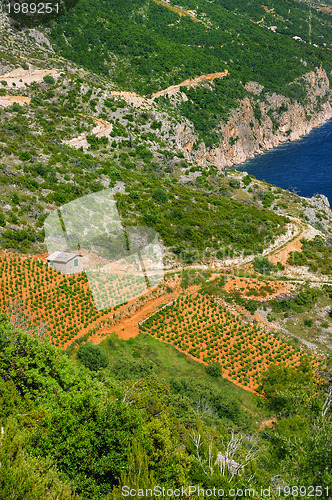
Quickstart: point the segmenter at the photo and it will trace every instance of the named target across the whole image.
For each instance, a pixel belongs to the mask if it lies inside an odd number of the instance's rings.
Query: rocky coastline
[[[221,125],[222,139],[217,147],[208,149],[203,142],[199,142],[199,138],[188,124],[182,124],[177,131],[177,146],[183,150],[187,158],[203,166],[213,164],[220,170],[238,165],[281,144],[294,141],[308,134],[315,128],[323,124],[332,118],[332,92],[329,79],[324,69],[316,67],[316,70],[308,73],[302,78],[301,84],[307,87],[307,96],[305,105],[278,94],[264,94],[264,99],[261,98],[263,87],[255,82],[249,82],[246,86],[249,95],[241,100],[239,107],[233,111],[227,123]]]

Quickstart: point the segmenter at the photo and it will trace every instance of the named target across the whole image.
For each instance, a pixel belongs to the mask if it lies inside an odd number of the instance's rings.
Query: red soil
[[[301,252],[302,246],[301,240],[305,237],[307,230],[302,226],[304,225],[298,219],[297,222],[302,228],[300,234],[293,240],[287,243],[284,247],[277,250],[271,253],[268,258],[275,266],[279,262],[287,267],[287,262],[291,252],[296,251]]]
[[[11,312],[16,302],[21,300],[20,311],[28,322],[26,328],[32,331],[42,323],[46,326],[50,338],[54,340],[55,345],[65,348],[76,339],[91,332],[93,335],[92,339],[96,340],[96,332],[103,328],[105,332],[105,323],[109,323],[115,315],[120,315],[128,308],[135,309],[137,302],[147,301],[155,296],[151,288],[146,295],[115,308],[105,309],[100,311],[96,309],[87,278],[84,274],[64,275],[49,268],[43,259],[48,254],[30,257],[5,252],[0,255],[0,275],[1,279],[0,292],[0,305],[5,312]],[[174,296],[170,293],[156,299],[155,305],[146,304],[146,311],[152,313],[159,307],[163,300],[167,303],[179,294],[178,291]],[[172,286],[173,282],[168,283]]]
[[[99,343],[104,338],[111,333],[116,333],[119,338],[126,340],[139,334],[139,325],[144,320],[155,313],[165,305],[173,301],[179,297],[183,291],[179,285],[180,281],[175,280],[172,292],[150,300],[137,309],[133,314],[123,317],[113,325],[102,328],[96,333],[89,337],[89,341],[96,343]],[[192,287],[192,291],[195,288],[196,291],[197,287],[193,287]]]
[[[293,286],[289,281],[282,281],[264,280],[257,278],[248,278],[233,276],[228,276],[224,288],[228,293],[237,294],[244,298],[258,300],[268,300],[289,292],[292,290]]]
[[[185,292],[180,286],[180,280],[177,276],[165,283],[173,289],[170,293],[163,293],[162,289],[151,291],[144,297],[130,301],[120,307],[99,311],[95,307],[87,278],[84,274],[64,275],[52,270],[40,260],[6,252],[0,256],[0,307],[7,312],[11,310],[10,303],[22,299],[22,311],[29,321],[27,329],[32,330],[42,323],[46,324],[50,338],[54,339],[56,345],[65,348],[76,339],[87,334],[91,341],[98,343],[111,332],[115,332],[120,338],[127,339],[139,333],[139,324],[143,322],[141,329],[162,341],[173,344],[184,353],[205,364],[213,360],[220,362],[223,368],[223,376],[245,389],[255,392],[258,386],[260,373],[272,363],[285,363],[289,365],[297,365],[300,359],[300,353],[284,342],[277,339],[256,326],[245,324],[224,305],[220,305],[210,297],[198,295],[198,286],[189,287]],[[161,306],[171,303],[164,308],[160,310]]]
[[[294,366],[300,362],[300,352],[284,342],[265,332],[256,326],[245,324],[225,307],[221,307],[211,298],[195,294],[191,297],[183,296],[172,305],[164,309],[143,323],[141,329],[162,341],[173,344],[183,352],[206,364],[212,361],[218,361],[222,365],[224,377],[246,389],[254,392],[258,389],[260,375],[271,363],[281,363]]]

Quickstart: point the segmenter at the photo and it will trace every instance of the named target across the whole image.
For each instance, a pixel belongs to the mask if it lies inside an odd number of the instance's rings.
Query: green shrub
[[[47,84],[52,84],[52,86],[55,82],[55,79],[50,75],[46,75],[45,77],[44,75],[43,81]]]
[[[268,193],[264,193],[262,200],[263,207],[266,208],[270,207],[275,199],[274,195],[270,192],[266,192]]]
[[[239,189],[241,185],[240,181],[237,179],[231,178],[229,181],[229,186],[235,189]]]
[[[285,267],[281,262],[277,262],[276,266],[278,270],[279,270],[283,271],[285,268]]]
[[[290,253],[288,260],[288,264],[296,266],[303,266],[307,264],[307,260],[304,254],[300,252],[296,251],[294,251]]]
[[[252,179],[252,177],[248,174],[242,179],[245,186],[247,186],[251,183]]]
[[[19,197],[17,193],[14,193],[12,197],[12,200],[13,204],[17,205],[18,203],[19,205]]]
[[[159,187],[154,190],[152,195],[154,199],[155,199],[160,202],[163,203],[167,202],[168,197],[167,196],[167,192],[161,187]]]
[[[3,227],[6,225],[6,220],[5,216],[1,211],[0,214],[0,226]]]
[[[275,267],[266,257],[256,257],[254,260],[254,270],[259,273],[269,275],[271,272]]]
[[[20,153],[19,158],[22,161],[27,161],[31,159],[31,155],[28,151],[24,151]]]
[[[33,96],[31,100],[31,104],[39,105],[42,106],[43,104],[43,102],[41,98],[37,96]]]
[[[104,352],[100,346],[89,343],[81,344],[77,352],[77,356],[84,365],[91,370],[96,371],[102,368],[105,368],[108,364],[108,360]]]
[[[210,362],[209,364],[205,366],[206,373],[214,377],[221,377],[222,375],[222,368],[219,362],[215,361],[214,362]]]

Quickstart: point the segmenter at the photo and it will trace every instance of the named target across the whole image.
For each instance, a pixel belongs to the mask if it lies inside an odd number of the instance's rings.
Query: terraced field
[[[122,274],[88,273],[89,279],[85,273],[66,275],[49,268],[43,261],[16,254],[6,253],[0,256],[0,307],[2,311],[10,315],[13,324],[24,327],[28,331],[36,330],[42,325],[45,332],[53,341],[56,346],[66,348],[73,340],[85,335],[89,334],[100,342],[97,332],[109,324],[109,320],[115,317],[115,313],[121,306],[125,307],[128,302],[132,304],[137,299],[149,293],[152,289],[147,287],[145,278],[132,274],[120,275]]]
[[[10,313],[14,310],[16,315],[20,314],[25,327],[32,329],[43,323],[47,329],[47,333],[57,346],[62,346],[79,334],[84,335],[91,327],[91,323],[109,314],[111,310],[98,311],[94,304],[88,281],[85,274],[63,275],[51,269],[40,261],[21,256],[9,255],[0,257],[0,306],[3,311]],[[20,309],[16,308],[20,302]]]
[[[166,306],[140,324],[140,330],[173,345],[183,352],[204,363],[217,361],[222,365],[224,377],[249,390],[255,391],[259,384],[260,373],[273,363],[283,363],[294,366],[300,362],[301,353],[283,341],[264,331],[256,324],[245,323],[238,317],[231,313],[229,309],[210,296],[193,290],[185,292],[172,303]],[[55,345],[64,348],[75,339],[86,334],[91,335],[102,327],[106,320],[115,317],[114,313],[118,306],[113,308],[97,310],[86,274],[64,275],[51,269],[40,260],[8,253],[0,256],[0,308],[11,316],[12,322],[29,330],[38,329],[42,323],[47,336],[51,337]],[[111,279],[113,290],[123,296],[129,291],[140,295],[142,282],[133,286],[132,282]],[[103,296],[104,292],[98,298],[97,302],[109,301],[109,295]]]
[[[209,296],[198,294],[191,296],[182,296],[143,322],[140,326],[141,330],[165,342],[172,344],[185,353],[205,363],[216,361],[221,363],[223,370],[223,376],[243,387],[252,391],[257,389],[261,372],[267,369],[270,364],[277,363],[282,363],[293,366],[299,364],[301,356],[300,351],[295,349],[286,343],[265,332],[255,325],[245,324],[225,307],[219,305],[216,300]]]

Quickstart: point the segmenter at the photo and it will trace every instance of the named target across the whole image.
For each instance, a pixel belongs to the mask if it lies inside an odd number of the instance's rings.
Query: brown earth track
[[[9,107],[13,104],[16,103],[22,106],[25,105],[29,105],[31,101],[31,97],[21,96],[7,96],[3,97],[0,97],[0,107]]]
[[[269,259],[274,265],[279,262],[286,266],[290,254],[294,251],[302,251],[302,245],[301,240],[307,235],[307,230],[299,220],[297,222],[301,228],[300,233],[293,239],[287,243],[284,247],[280,248],[273,252],[269,255]]]
[[[209,26],[201,20],[197,18],[192,14],[177,6],[174,6],[163,0],[152,0],[157,4],[163,6],[176,13],[181,17],[183,16],[188,17],[195,22],[198,22],[202,23],[205,27],[209,28]]]
[[[18,68],[10,72],[0,75],[0,81],[6,81],[8,86],[12,88],[14,83],[16,88],[25,87],[26,84],[30,84],[34,82],[42,82],[45,76],[52,76],[56,79],[59,75],[59,72],[56,70],[45,70],[35,69],[25,70],[22,68]]]
[[[107,136],[111,133],[113,126],[108,122],[102,119],[97,118],[89,115],[85,115],[79,114],[92,119],[96,123],[97,127],[94,128],[90,133],[98,137]],[[63,142],[69,146],[77,148],[81,147],[86,148],[88,147],[87,139],[86,138],[87,134],[83,134],[83,135]]]
[[[204,81],[212,81],[218,78],[222,78],[228,75],[229,71],[225,70],[226,71],[209,74],[202,75],[198,77],[192,79],[188,79],[176,85],[173,85],[165,89],[152,94],[152,99],[164,96],[168,94],[173,93],[179,91],[181,87],[192,87],[198,85]]]
[[[140,96],[134,92],[118,91],[112,91],[111,95],[115,97],[122,97],[129,102],[136,106],[151,105],[154,101],[157,98],[177,93],[181,87],[186,87],[188,88],[196,86],[205,81],[212,81],[218,78],[223,78],[229,74],[229,71],[226,69],[225,71],[216,73],[206,74],[196,77],[192,79],[188,79],[178,84],[167,87],[167,88],[154,93],[150,99],[145,96]]]
[[[89,337],[89,341],[96,343],[100,342],[111,333],[115,333],[120,338],[126,340],[139,334],[139,324],[157,312],[164,306],[175,300],[183,293],[183,288],[182,290],[178,282],[173,292],[150,300],[140,307],[130,316],[121,318],[118,322],[113,325],[103,328],[97,333]],[[190,291],[196,291],[198,287],[190,287]]]
[[[325,11],[326,12],[330,14],[332,14],[332,9],[330,7],[324,6],[316,6],[316,9]]]

